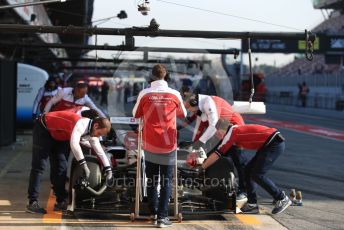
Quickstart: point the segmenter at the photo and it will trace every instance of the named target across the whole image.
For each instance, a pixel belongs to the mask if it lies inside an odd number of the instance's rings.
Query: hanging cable
[[[220,15],[228,16],[231,17],[243,20],[251,21],[264,24],[271,25],[283,28],[296,30],[301,31],[303,31],[303,29],[300,29],[289,26],[277,24],[260,20],[234,15],[222,12],[205,9],[188,5],[185,5],[177,3],[164,0],[158,0],[156,1],[163,2],[169,4],[180,6],[197,10],[215,14]]]
[[[248,48],[249,64],[250,79],[251,81],[251,92],[249,100],[249,104],[250,103],[252,102],[255,91],[254,86],[253,74],[252,69],[251,52],[250,41],[250,37],[248,37]]]

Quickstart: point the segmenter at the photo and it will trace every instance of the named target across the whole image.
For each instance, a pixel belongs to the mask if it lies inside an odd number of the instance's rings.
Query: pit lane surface
[[[26,213],[25,208],[27,201],[26,197],[31,158],[31,133],[27,134],[18,136],[20,141],[16,145],[0,148],[0,154],[0,229],[85,229],[102,228],[119,229],[146,228],[144,229],[156,228],[147,220],[143,219],[139,219],[134,222],[129,221],[129,215],[116,215],[100,213],[85,213],[80,212],[69,215],[66,213],[52,211],[55,199],[50,189],[48,173],[45,173],[41,187],[40,200],[40,204],[47,209],[48,214],[44,215]],[[191,216],[185,216],[182,224],[175,221],[172,229],[276,229],[284,229],[281,225],[268,215],[244,215],[224,214],[226,215],[203,216],[199,215]]]
[[[288,193],[292,187],[303,192],[303,207],[290,207],[284,213],[277,215],[270,214],[272,208],[271,199],[264,191],[260,191],[260,201],[261,215],[240,215],[228,214],[216,216],[197,216],[187,219],[181,223],[175,223],[173,229],[180,229],[285,229],[344,229],[344,196],[342,192],[344,185],[344,174],[343,170],[344,154],[343,141],[299,130],[284,126],[283,123],[302,125],[306,124],[321,130],[326,130],[330,129],[340,133],[344,131],[344,121],[321,117],[275,111],[268,111],[266,116],[247,116],[248,122],[260,123],[279,128],[287,140],[286,145],[286,151],[276,163],[274,167],[269,173],[272,179]],[[31,158],[31,134],[17,136],[19,140],[17,145],[0,148],[0,228],[5,229],[80,229],[91,229],[97,227],[128,229],[137,228],[151,228],[152,226],[148,221],[142,220],[130,222],[128,216],[77,213],[73,216],[68,216],[61,213],[52,211],[53,198],[50,194],[48,174],[46,173],[41,190],[41,204],[50,211],[46,216],[25,213],[26,195]],[[267,122],[267,120],[282,122],[275,124]]]

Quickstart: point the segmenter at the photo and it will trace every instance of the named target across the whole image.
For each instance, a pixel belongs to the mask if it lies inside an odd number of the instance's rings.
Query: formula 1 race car
[[[139,119],[127,117],[111,117],[112,126],[115,132],[113,137],[105,141],[107,144],[106,153],[112,165],[113,171],[114,183],[110,185],[106,185],[104,175],[102,171],[103,166],[98,158],[88,150],[84,151],[87,164],[91,172],[89,180],[84,180],[81,168],[74,159],[69,165],[69,202],[68,211],[74,212],[79,211],[88,211],[108,213],[130,214],[132,221],[139,215],[148,215],[145,181],[144,166],[144,154],[140,147]],[[195,214],[215,214],[236,211],[236,197],[237,185],[233,163],[230,158],[222,157],[213,165],[204,172],[197,171],[198,168],[190,167],[190,159],[202,162],[206,156],[202,150],[183,149],[177,148],[177,161],[175,176],[177,179],[174,184],[174,193],[170,200],[171,208],[174,208],[175,216],[181,221],[182,215]],[[139,178],[142,183],[136,183]]]

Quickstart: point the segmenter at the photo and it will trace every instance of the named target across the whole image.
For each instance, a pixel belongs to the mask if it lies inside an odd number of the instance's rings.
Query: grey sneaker
[[[45,209],[40,207],[37,201],[34,201],[28,205],[27,206],[26,212],[31,213],[45,214],[48,212]]]
[[[153,225],[157,225],[157,215],[150,215],[150,219]]]
[[[172,226],[172,222],[166,217],[162,219],[158,219],[157,222],[157,226],[160,228],[168,227]]]
[[[257,214],[259,213],[259,209],[258,204],[254,204],[246,203],[240,210],[243,212],[241,213],[248,214]]]
[[[278,214],[282,212],[288,207],[292,204],[292,202],[289,198],[289,197],[285,195],[285,196],[282,200],[278,200],[275,205],[274,209],[272,210],[272,214]]]
[[[55,203],[54,207],[54,211],[63,211],[67,209],[67,203],[64,201],[56,203]]]

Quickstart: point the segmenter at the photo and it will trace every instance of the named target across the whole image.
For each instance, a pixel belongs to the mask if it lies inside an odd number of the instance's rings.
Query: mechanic
[[[61,88],[57,86],[56,82],[54,78],[50,77],[46,82],[44,86],[39,89],[34,102],[32,114],[32,118],[34,119],[40,114],[43,112],[46,105],[51,98],[56,95]]]
[[[194,142],[193,147],[195,149],[202,147],[207,150],[207,154],[217,147],[216,146],[220,144],[220,140],[215,137],[216,130],[215,125],[220,118],[226,119],[236,125],[245,125],[244,121],[241,115],[233,110],[231,105],[225,100],[217,96],[211,96],[199,94],[195,94],[184,92],[184,104],[187,110],[195,115],[196,115],[196,123],[192,140]],[[227,153],[231,158],[237,170],[239,179],[239,189],[237,197],[237,200],[242,200],[246,199],[245,175],[244,170],[245,166],[248,161],[245,155],[241,153],[241,149],[234,145]],[[190,118],[194,118],[194,116]]]
[[[44,113],[50,112],[50,111],[75,110],[75,112],[79,111],[84,105],[88,107],[97,111],[100,117],[106,117],[104,113],[100,110],[88,96],[87,93],[88,87],[86,83],[77,83],[77,84],[75,88],[67,87],[60,90],[59,91],[46,105],[44,109]]]
[[[142,134],[143,148],[145,152],[145,159],[146,175],[148,180],[147,184],[148,200],[152,219],[154,223],[157,223],[158,227],[167,227],[172,225],[168,218],[169,199],[172,191],[172,179],[176,155],[177,141],[176,117],[184,118],[186,115],[186,110],[179,92],[169,87],[166,79],[167,75],[167,71],[164,65],[158,64],[153,67],[152,72],[150,88],[145,89],[140,92],[136,103],[133,109],[133,116],[137,118],[142,118],[143,122],[143,132]],[[157,187],[159,182],[159,174],[160,176],[160,199],[158,199]]]
[[[74,156],[83,169],[87,180],[90,175],[90,171],[87,166],[80,144],[81,139],[84,141],[88,141],[90,146],[92,147],[103,163],[107,182],[111,182],[112,178],[112,170],[109,161],[102,148],[99,141],[99,137],[107,134],[111,127],[110,121],[106,118],[96,118],[92,120],[88,118],[84,118],[73,112],[67,111],[56,111],[43,114],[35,120],[33,132],[33,146],[32,163],[28,191],[28,195],[29,203],[27,207],[27,212],[45,214],[46,210],[40,207],[38,203],[39,190],[41,178],[46,166],[48,158],[50,159],[51,172],[50,176],[53,189],[57,199],[54,208],[55,211],[65,209],[67,205],[66,200],[67,196],[65,188],[67,165],[67,161],[70,147]]]
[[[272,211],[272,214],[277,214],[283,212],[292,203],[284,191],[282,191],[265,175],[280,155],[284,152],[285,146],[285,140],[278,130],[260,125],[253,124],[240,126],[231,124],[227,119],[220,119],[215,127],[218,129],[217,135],[223,139],[217,150],[212,153],[205,161],[202,165],[202,169],[206,169],[216,161],[235,144],[239,147],[244,149],[257,151],[254,157],[247,163],[245,170],[245,175],[247,190],[248,202],[240,209],[244,213],[256,214],[259,213],[259,208],[257,202],[257,196],[256,192],[258,184],[272,196],[276,202],[275,206]]]

